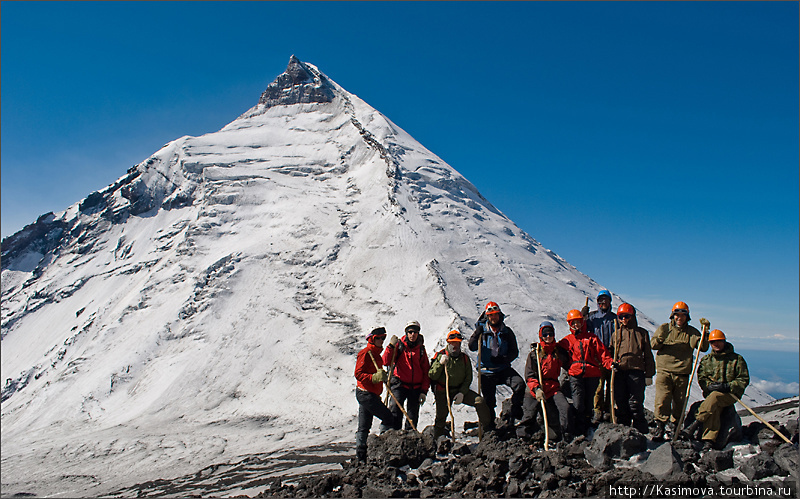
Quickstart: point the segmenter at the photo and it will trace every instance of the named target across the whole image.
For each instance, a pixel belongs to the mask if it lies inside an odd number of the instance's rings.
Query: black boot
[[[665,422],[660,421],[656,421],[656,427],[653,433],[652,438],[653,441],[663,441],[665,434]]]
[[[696,433],[702,429],[703,423],[698,420],[694,420],[692,424],[685,429],[683,433],[690,439],[697,439]]]

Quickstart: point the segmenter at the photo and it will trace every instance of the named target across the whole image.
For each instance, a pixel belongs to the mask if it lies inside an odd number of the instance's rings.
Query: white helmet
[[[407,333],[410,328],[416,329],[418,333],[419,332],[421,328],[419,322],[415,321],[410,321],[412,322],[407,323],[404,329],[405,333],[406,331]]]

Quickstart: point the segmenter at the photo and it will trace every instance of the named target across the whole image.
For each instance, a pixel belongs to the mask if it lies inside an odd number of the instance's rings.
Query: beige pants
[[[656,391],[654,412],[656,420],[665,423],[670,419],[675,425],[680,418],[684,406],[689,379],[689,375],[680,375],[667,372],[659,372],[656,377],[655,384]]]
[[[602,376],[600,378],[600,382],[594,396],[593,405],[594,412],[606,413],[610,412],[610,389],[611,371],[601,367]]]
[[[715,441],[720,431],[722,409],[735,404],[735,398],[730,394],[722,393],[715,391],[709,394],[697,409],[696,420],[703,422],[704,427],[703,429],[702,440]]]

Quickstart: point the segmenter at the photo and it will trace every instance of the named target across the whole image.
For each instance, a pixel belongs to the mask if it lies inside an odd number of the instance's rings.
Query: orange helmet
[[[720,330],[716,329],[710,332],[709,337],[709,341],[727,340],[726,339],[725,334]]]
[[[494,314],[498,314],[501,313],[499,305],[495,302],[488,302],[485,308],[485,311],[486,315]]]
[[[446,341],[449,343],[460,343],[464,340],[461,334],[458,330],[453,330],[448,333]]]
[[[583,316],[579,310],[574,309],[569,311],[567,317],[567,321],[568,323],[574,320],[580,319],[583,320]]]
[[[623,303],[618,307],[617,314],[618,315],[624,314],[635,315],[635,308],[631,305],[628,303]]]
[[[687,316],[687,320],[691,319],[689,311],[689,307],[686,303],[681,301],[674,304],[672,310],[670,317],[671,319],[675,313],[682,313]]]

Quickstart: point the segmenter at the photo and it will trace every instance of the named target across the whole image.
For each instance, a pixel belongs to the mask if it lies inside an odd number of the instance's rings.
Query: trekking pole
[[[401,403],[399,401],[393,393],[390,388],[387,381],[384,381],[388,392],[397,405],[400,409],[413,429],[418,432],[416,427]],[[376,369],[376,370],[380,369],[376,361],[374,356],[370,350],[368,353]]]
[[[748,406],[735,395],[731,392],[730,395],[754,416],[759,420],[769,427],[772,431],[780,437],[787,443],[792,444],[792,442],[771,424],[759,416]]]
[[[388,375],[388,379],[387,383],[390,383],[391,381],[395,365],[397,352],[400,347],[396,344],[393,349],[393,353],[392,360]],[[384,401],[384,405],[388,405],[389,397],[389,393],[387,389],[387,394]],[[399,345],[399,340],[398,343]]]
[[[544,447],[545,451],[549,451],[549,424],[547,415],[545,399],[540,400],[542,409],[545,428],[545,436]],[[538,375],[540,388],[544,394],[544,388],[541,364],[541,359],[539,356],[540,343],[537,343],[537,350],[536,354],[537,358]]]
[[[617,374],[615,369],[612,369],[610,384],[611,410],[612,423],[615,424],[617,423],[615,408],[615,375]],[[617,363],[618,361],[618,355],[620,339],[619,322],[616,318],[615,321],[615,336],[616,342],[614,352],[614,362]]]
[[[476,365],[477,369],[478,377],[478,394],[483,397],[481,386],[481,372],[480,368],[481,358],[482,344],[483,334],[481,333],[479,337],[478,348],[478,353]],[[478,425],[479,433],[479,441],[482,441],[483,435],[483,427],[481,421],[479,417],[479,427]]]
[[[451,420],[451,438],[454,444],[455,442],[455,434],[454,417],[452,409],[451,402],[449,386],[449,372],[446,365],[447,361],[445,361],[444,369],[446,377],[446,389],[447,405]]]
[[[706,326],[703,325],[701,333],[701,337],[695,353],[695,359],[692,371],[687,388],[682,410],[680,418],[676,425],[672,438],[672,442],[677,442],[680,431],[686,415],[692,383],[699,362],[700,350],[701,346],[706,333]]]

